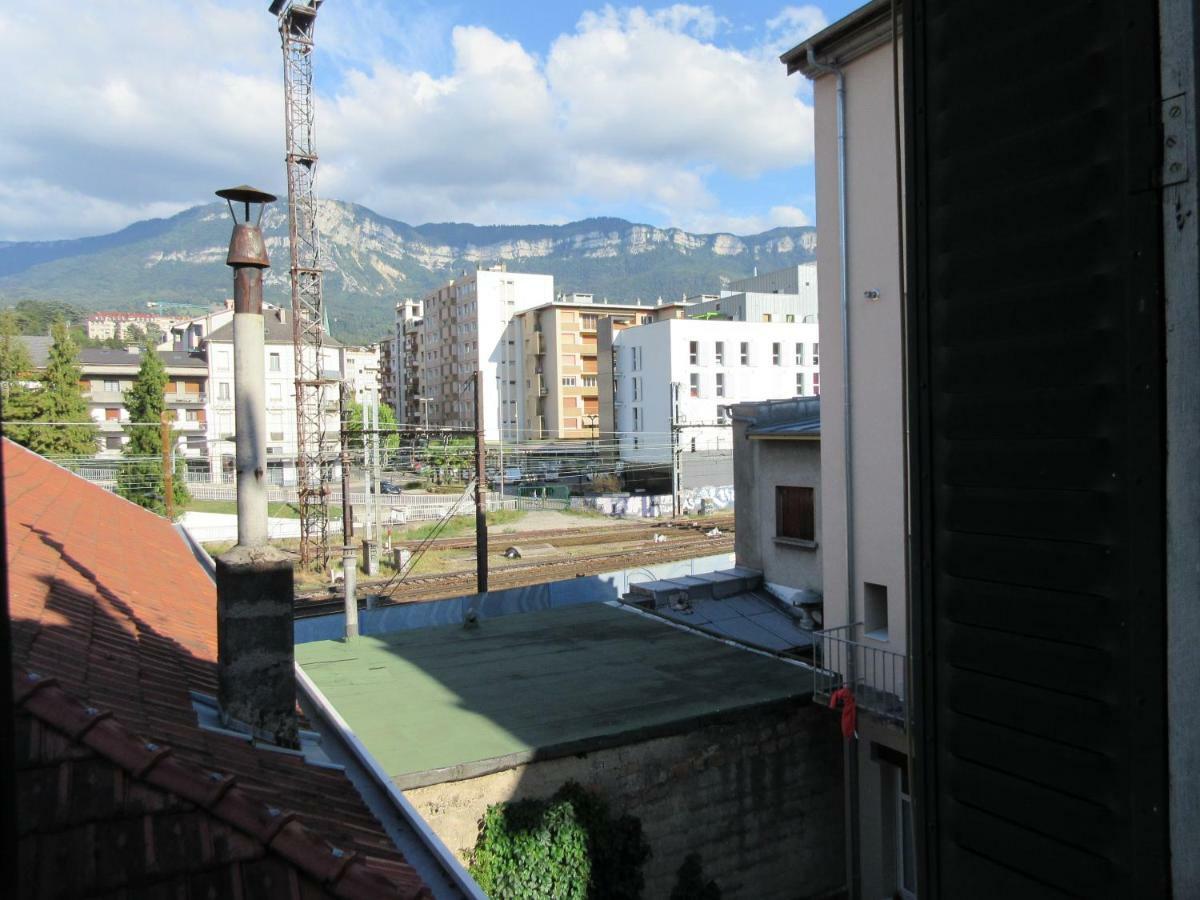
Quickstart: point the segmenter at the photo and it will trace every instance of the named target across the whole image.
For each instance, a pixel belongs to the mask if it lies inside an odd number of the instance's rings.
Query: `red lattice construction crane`
[[[323,0],[274,0],[268,9],[278,18],[284,63],[285,120],[293,341],[294,345],[297,443],[297,482],[301,527],[300,566],[323,569],[328,565],[329,549],[328,520],[329,486],[334,450],[326,443],[326,422],[330,391],[336,392],[339,379],[325,375],[322,348],[324,322],[321,253],[314,185],[317,161],[314,139],[313,49],[316,17]]]

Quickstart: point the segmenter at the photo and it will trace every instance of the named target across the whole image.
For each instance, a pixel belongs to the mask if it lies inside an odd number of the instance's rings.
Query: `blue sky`
[[[483,224],[567,221],[600,214],[700,231],[750,232],[813,220],[811,93],[800,76],[786,77],[777,54],[860,4],[851,2],[662,4],[544,3],[492,0],[438,4],[415,0],[327,0],[319,17],[316,61],[321,195],[358,202],[404,222],[467,221]],[[102,233],[209,199],[214,188],[243,180],[276,190],[282,188],[282,94],[278,40],[264,0],[98,0],[92,4],[0,10],[0,104],[9,112],[0,139],[0,240],[31,240]]]

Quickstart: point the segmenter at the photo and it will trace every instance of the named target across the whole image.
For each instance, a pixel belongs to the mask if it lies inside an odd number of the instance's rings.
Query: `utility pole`
[[[672,497],[672,516],[677,517],[681,515],[680,493],[681,489],[681,475],[680,470],[681,462],[679,408],[679,401],[681,384],[673,381],[670,385],[671,420],[671,447]]]
[[[163,480],[166,515],[171,521],[175,519],[173,472],[171,461],[170,435],[171,431],[168,416],[168,412],[165,408],[160,415],[160,425],[162,452]]]
[[[475,494],[476,518],[477,592],[485,595],[488,591],[488,539],[486,515],[486,482],[485,425],[483,401],[484,375],[479,369],[475,374],[475,422],[476,490]]]
[[[352,540],[353,536],[353,519],[350,498],[350,460],[347,400],[348,386],[343,382],[339,392],[341,471],[342,488],[343,576],[344,607],[346,619],[345,634],[347,638],[357,637],[359,633],[356,582],[356,555]]]

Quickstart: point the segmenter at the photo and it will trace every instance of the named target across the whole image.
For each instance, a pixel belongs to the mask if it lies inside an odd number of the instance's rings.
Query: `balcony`
[[[855,629],[862,627],[859,623],[813,632],[813,694],[816,701],[827,704],[832,693],[842,687],[850,687],[859,709],[901,729],[906,728],[906,655],[854,639]]]
[[[543,332],[539,330],[533,332],[531,345],[533,353],[537,355],[544,355],[545,351],[545,341]]]
[[[170,392],[165,394],[165,401],[169,404],[176,404],[192,406],[197,405],[204,405],[207,401],[207,395],[202,393],[193,393],[181,394]]]

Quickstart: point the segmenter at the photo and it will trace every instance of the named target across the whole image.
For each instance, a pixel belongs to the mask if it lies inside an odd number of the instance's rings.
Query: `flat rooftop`
[[[478,776],[530,761],[583,752],[681,732],[755,706],[796,699],[807,703],[812,681],[807,669],[772,657],[739,649],[611,603],[594,603],[485,620],[475,627],[454,626],[297,645],[296,660],[396,784],[403,788]]]

